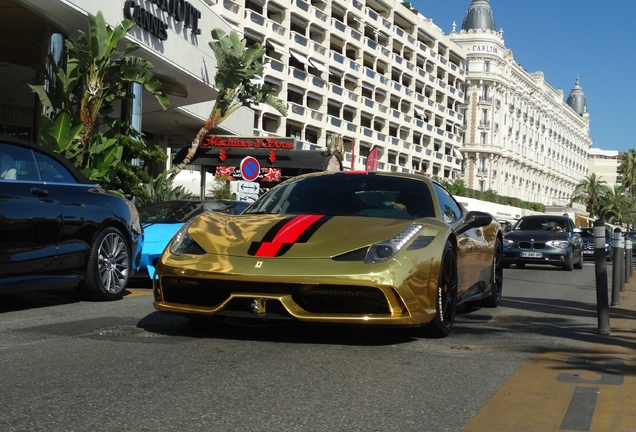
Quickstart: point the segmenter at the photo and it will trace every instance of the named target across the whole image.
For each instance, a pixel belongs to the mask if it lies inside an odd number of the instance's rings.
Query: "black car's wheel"
[[[430,337],[441,338],[448,336],[453,326],[457,307],[457,290],[458,286],[457,273],[457,265],[455,252],[451,244],[447,241],[442,256],[436,298],[436,314],[432,321],[423,328],[425,335]]]
[[[495,246],[493,258],[493,263],[491,277],[491,295],[482,301],[483,306],[490,307],[497,307],[499,304],[502,296],[503,282],[502,245],[501,240],[497,239],[495,243]]]
[[[525,268],[525,263],[516,263],[516,267],[521,269],[524,268]]]
[[[91,300],[115,300],[121,298],[130,275],[131,265],[131,257],[129,244],[119,229],[110,227],[99,233],[92,247],[87,268],[86,280],[81,287],[83,295]]]
[[[573,269],[573,253],[569,253],[566,257],[565,259],[565,263],[563,264],[562,268],[567,271],[572,271]]]

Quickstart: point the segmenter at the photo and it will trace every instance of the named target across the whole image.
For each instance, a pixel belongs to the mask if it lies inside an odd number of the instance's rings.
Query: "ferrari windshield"
[[[340,173],[335,174],[299,177],[281,184],[255,202],[245,213],[288,214],[323,214],[404,219],[415,219],[435,216],[433,202],[428,185],[423,181],[402,177],[373,174],[351,174]]]

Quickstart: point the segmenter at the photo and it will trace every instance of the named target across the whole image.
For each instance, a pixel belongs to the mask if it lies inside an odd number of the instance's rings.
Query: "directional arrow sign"
[[[255,201],[258,197],[258,196],[259,195],[250,193],[238,192],[237,195],[237,200],[250,203]]]
[[[257,197],[260,190],[260,184],[255,182],[245,181],[241,180],[237,180],[237,188],[238,192],[244,193],[255,194]]]

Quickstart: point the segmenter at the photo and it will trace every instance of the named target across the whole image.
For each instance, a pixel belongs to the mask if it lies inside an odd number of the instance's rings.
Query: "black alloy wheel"
[[[440,265],[440,272],[438,280],[438,285],[436,297],[436,314],[432,321],[423,328],[425,335],[434,338],[442,338],[449,335],[453,326],[456,314],[457,306],[457,291],[458,287],[457,266],[455,251],[451,243],[447,242],[444,249]]]

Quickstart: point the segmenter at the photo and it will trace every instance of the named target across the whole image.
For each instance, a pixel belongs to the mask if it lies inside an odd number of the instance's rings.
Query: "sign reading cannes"
[[[243,159],[240,164],[240,171],[243,178],[248,181],[253,181],[257,179],[260,173],[260,165],[258,161],[254,157],[248,156]]]

